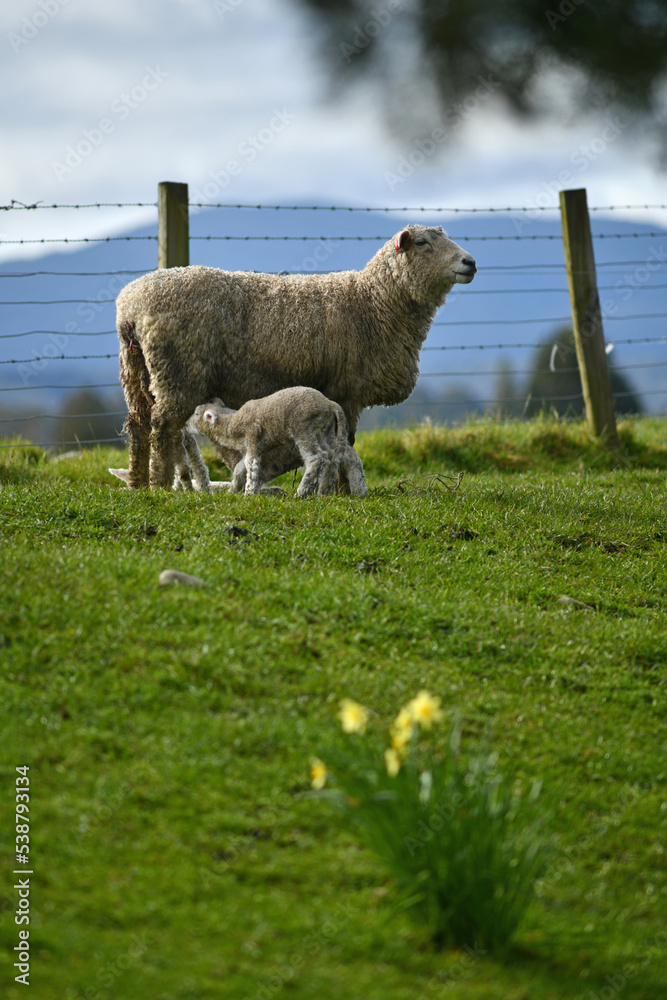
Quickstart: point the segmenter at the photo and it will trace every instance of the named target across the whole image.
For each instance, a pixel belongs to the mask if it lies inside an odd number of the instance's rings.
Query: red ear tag
[[[129,354],[132,355],[138,352],[135,350],[134,343],[135,343],[134,338],[132,338],[129,343]]]
[[[395,248],[398,252],[401,248],[400,241],[397,239],[395,242]]]

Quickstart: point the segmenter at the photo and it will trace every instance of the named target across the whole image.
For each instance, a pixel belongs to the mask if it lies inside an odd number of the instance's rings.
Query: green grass
[[[358,439],[371,497],[295,499],[291,475],[286,499],[128,490],[104,470],[124,463],[123,452],[102,450],[54,463],[35,448],[0,450],[2,585],[0,604],[0,811],[4,859],[0,888],[0,995],[13,999],[25,995],[12,967],[19,929],[14,922],[14,767],[31,767],[31,1000],[178,1000],[361,997],[371,1000],[440,1000],[454,987],[460,1000],[660,999],[667,976],[665,681],[667,657],[667,423],[646,419],[621,424],[621,450],[615,454],[592,443],[581,425],[548,421],[373,432]],[[491,747],[525,787],[542,778],[540,804],[549,815],[555,851],[512,947],[501,962],[471,941],[463,950],[438,952],[406,916],[394,916],[384,869],[349,831],[331,823],[330,806],[308,797],[309,763],[337,727],[337,701],[347,695],[367,704],[389,725],[398,705],[424,686],[463,716],[466,746]],[[158,574],[168,567],[204,578],[204,589],[158,588]],[[457,492],[435,477],[466,473]],[[559,604],[561,595],[589,604],[588,611]],[[248,535],[226,533],[235,524]]]

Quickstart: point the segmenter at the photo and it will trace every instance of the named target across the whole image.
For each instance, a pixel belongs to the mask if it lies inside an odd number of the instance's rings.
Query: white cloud
[[[358,205],[448,204],[454,207],[524,205],[557,186],[562,171],[572,174],[571,186],[589,186],[591,203],[642,203],[662,200],[661,178],[640,144],[628,142],[624,132],[588,161],[576,152],[601,137],[604,121],[589,119],[574,130],[531,126],[499,116],[489,100],[468,117],[462,142],[448,143],[417,166],[392,190],[386,179],[415,148],[410,140],[393,139],[386,131],[374,87],[363,87],[324,102],[327,87],[306,18],[295,0],[199,0],[117,0],[113,3],[43,0],[53,16],[45,18],[37,0],[18,0],[0,9],[0,40],[6,47],[0,67],[0,84],[11,97],[1,108],[5,151],[0,166],[3,201],[83,202],[154,201],[159,179],[185,180],[195,189],[235,159],[243,166],[225,189],[231,200],[259,202],[309,198]],[[0,223],[4,239],[94,235],[145,219],[144,213],[121,215],[115,210],[87,216],[52,212],[3,213]],[[262,146],[251,162],[239,153],[244,144],[268,128],[277,108],[295,116],[292,122]],[[150,68],[165,75],[157,87],[142,88]],[[17,247],[0,247],[0,257],[17,256]],[[9,35],[30,34],[17,48]],[[99,136],[104,118],[113,126]]]

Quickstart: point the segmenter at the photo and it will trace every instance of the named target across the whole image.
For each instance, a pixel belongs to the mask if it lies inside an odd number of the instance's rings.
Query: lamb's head
[[[202,404],[197,407],[194,412],[188,423],[189,426],[206,433],[207,429],[214,427],[219,420],[221,416],[233,412],[230,408],[226,407],[222,400],[216,398],[213,402]]]
[[[441,227],[428,227],[420,225],[409,225],[397,233],[381,252],[388,256],[392,271],[402,284],[409,286],[413,298],[418,302],[442,304],[446,295],[456,283],[466,284],[472,281],[477,270],[474,258],[465,250],[449,238]]]

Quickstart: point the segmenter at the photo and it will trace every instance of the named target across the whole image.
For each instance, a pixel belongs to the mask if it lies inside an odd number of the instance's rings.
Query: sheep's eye
[[[417,238],[415,241],[415,245],[420,246],[429,245],[427,240],[423,238]]]

